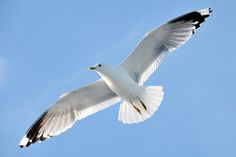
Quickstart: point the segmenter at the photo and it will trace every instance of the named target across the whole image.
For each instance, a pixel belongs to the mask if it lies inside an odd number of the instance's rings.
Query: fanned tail
[[[119,121],[121,121],[126,124],[130,124],[137,123],[141,122],[151,117],[159,107],[163,99],[164,93],[163,88],[160,86],[148,86],[150,87],[145,87],[145,92],[138,97],[137,99],[129,101],[122,101],[119,112]]]

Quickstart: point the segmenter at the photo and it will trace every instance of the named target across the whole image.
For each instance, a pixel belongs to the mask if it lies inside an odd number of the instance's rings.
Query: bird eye
[[[101,64],[98,64],[98,67],[101,67]]]

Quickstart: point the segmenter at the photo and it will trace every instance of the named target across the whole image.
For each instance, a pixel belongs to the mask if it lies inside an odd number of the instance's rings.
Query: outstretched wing
[[[135,49],[127,59],[121,64],[129,73],[134,80],[141,85],[148,79],[150,75],[154,72],[161,62],[166,51],[170,52],[174,50],[182,45],[187,41],[188,41],[197,28],[201,27],[200,26],[210,14],[212,9],[208,8],[200,10],[196,11],[183,15],[172,20],[158,28],[152,30],[145,34],[144,38],[143,38]]]
[[[116,94],[112,92],[103,80],[99,80],[89,85],[84,87],[62,95],[57,102],[41,115],[29,129],[26,133],[22,139],[20,143],[20,147],[27,147],[31,144],[40,141],[42,141],[50,137],[58,135],[68,129],[74,124],[77,119],[81,119],[86,117],[108,107],[120,101],[120,98]]]

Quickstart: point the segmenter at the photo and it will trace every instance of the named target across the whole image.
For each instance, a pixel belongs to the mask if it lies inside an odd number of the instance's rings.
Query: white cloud
[[[5,86],[7,78],[6,69],[7,71],[7,64],[8,64],[6,59],[4,58],[0,58],[0,88],[3,88]]]
[[[137,40],[140,41],[138,40],[142,40],[141,39],[144,34],[142,33],[143,31],[142,32],[143,28],[142,25],[137,25],[136,27],[132,28],[130,32],[125,36],[124,41],[126,44],[130,45],[130,43],[134,43],[134,41],[137,45]]]

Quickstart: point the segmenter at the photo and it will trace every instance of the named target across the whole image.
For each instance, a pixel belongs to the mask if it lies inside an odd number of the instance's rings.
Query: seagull
[[[43,141],[49,138],[60,134],[73,126],[75,122],[115,104],[121,102],[120,108],[119,109],[118,120],[125,124],[139,123],[151,117],[157,110],[162,102],[164,94],[163,88],[160,86],[144,86],[143,83],[153,74],[160,64],[167,52],[172,52],[190,39],[190,38],[210,14],[213,11],[209,8],[206,8],[188,13],[173,19],[157,28],[152,29],[144,35],[143,39],[139,42],[137,46],[125,61],[118,65],[97,64],[89,69],[98,73],[101,77],[100,79],[88,85],[64,94],[47,110],[34,122],[23,137],[19,144],[20,147],[27,147],[34,143]]]

